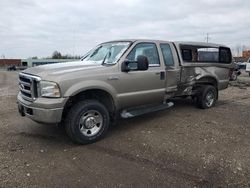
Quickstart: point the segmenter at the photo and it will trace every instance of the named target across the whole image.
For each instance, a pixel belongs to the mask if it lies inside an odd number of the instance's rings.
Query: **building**
[[[234,62],[239,63],[247,62],[249,58],[245,57],[234,57]]]
[[[245,58],[250,58],[250,50],[246,50],[242,52],[242,56]]]
[[[17,66],[21,66],[21,59],[0,59],[0,67],[7,67],[13,65]]]
[[[49,64],[59,63],[66,62],[77,61],[77,59],[22,59],[21,62],[22,66],[32,67],[35,66]]]

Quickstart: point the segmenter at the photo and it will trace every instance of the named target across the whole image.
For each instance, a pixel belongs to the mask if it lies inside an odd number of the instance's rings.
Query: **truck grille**
[[[19,86],[21,94],[23,99],[30,101],[34,101],[38,96],[38,84],[41,79],[40,78],[40,77],[35,76],[22,73],[20,73],[19,76]]]

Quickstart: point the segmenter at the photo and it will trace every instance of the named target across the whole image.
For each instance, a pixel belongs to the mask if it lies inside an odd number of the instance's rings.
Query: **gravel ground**
[[[0,71],[0,183],[0,187],[250,187],[250,96],[249,77],[245,74],[241,75],[238,82],[232,82],[230,87],[220,93],[218,103],[214,108],[206,110],[197,109],[190,100],[179,99],[174,100],[175,106],[168,110],[147,115],[128,120],[121,120],[117,126],[111,128],[106,138],[94,144],[83,146],[73,144],[62,129],[52,125],[41,125],[19,116],[16,107],[17,81],[17,73]]]

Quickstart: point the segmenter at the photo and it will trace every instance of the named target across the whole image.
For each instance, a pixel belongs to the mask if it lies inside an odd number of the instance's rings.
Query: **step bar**
[[[121,115],[121,118],[126,119],[131,118],[145,114],[147,114],[153,112],[164,110],[165,110],[173,106],[175,104],[172,102],[168,102],[160,105],[154,106],[144,106],[131,109],[123,110],[120,115]]]

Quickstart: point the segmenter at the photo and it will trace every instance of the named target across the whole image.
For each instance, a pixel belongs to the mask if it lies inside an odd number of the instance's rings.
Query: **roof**
[[[225,45],[213,43],[202,42],[198,42],[184,41],[176,41],[175,44],[182,45],[198,46],[202,46],[215,47],[226,47]]]
[[[163,42],[173,42],[177,45],[186,45],[195,46],[199,46],[203,47],[201,46],[216,47],[226,47],[225,45],[212,43],[200,42],[183,41],[169,41],[163,40],[147,39],[123,39],[119,40],[115,40],[106,42],[103,43],[118,42],[160,42],[158,43]]]

